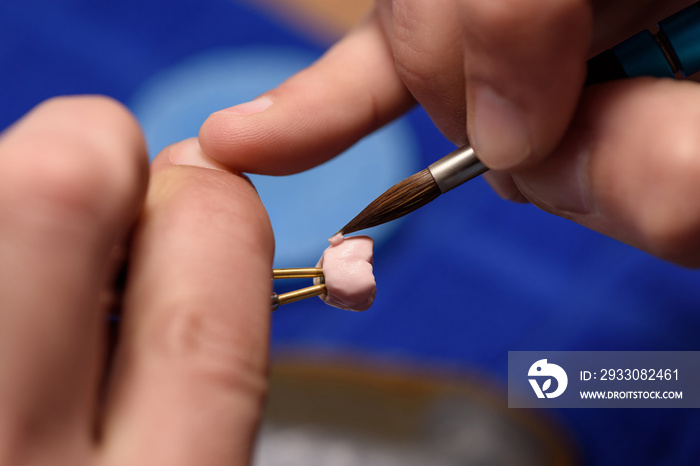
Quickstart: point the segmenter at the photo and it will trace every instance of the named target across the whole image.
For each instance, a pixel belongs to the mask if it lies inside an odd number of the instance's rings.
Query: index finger
[[[124,323],[104,432],[106,456],[117,464],[182,466],[196,464],[219,465],[248,464],[266,385],[267,344],[270,311],[273,241],[270,223],[254,189],[247,180],[237,174],[222,170],[200,168],[204,164],[218,168],[205,158],[195,140],[188,140],[166,149],[153,163],[151,183],[143,216],[135,237],[124,305]],[[194,164],[200,166],[179,166],[174,164]]]
[[[285,175],[305,170],[331,159],[366,135],[392,120],[412,106],[415,102],[395,72],[393,56],[377,16],[373,15],[332,48],[312,66],[291,77],[275,89],[269,91],[256,100],[213,113],[203,124],[199,133],[199,139],[205,152],[215,160],[240,171],[273,175]]]

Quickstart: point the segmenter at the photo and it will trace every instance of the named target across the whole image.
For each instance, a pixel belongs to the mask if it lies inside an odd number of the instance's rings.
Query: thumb
[[[377,18],[372,15],[310,67],[293,76],[278,87],[249,102],[213,113],[203,124],[199,133],[199,141],[205,153],[213,159],[238,171],[275,175],[291,174],[310,168],[326,161],[344,150],[361,138],[395,118],[413,105],[412,98],[395,72],[393,57]]]
[[[464,36],[464,52],[467,100],[467,121],[469,138],[476,152],[486,165],[493,169],[506,170],[520,168],[540,160],[555,148],[570,122],[578,100],[585,74],[585,60],[588,49],[591,18],[590,7],[587,0],[550,1],[493,0],[488,2],[478,1],[463,1],[462,17]]]

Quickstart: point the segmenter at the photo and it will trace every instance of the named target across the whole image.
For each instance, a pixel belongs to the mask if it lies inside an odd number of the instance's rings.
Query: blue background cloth
[[[474,180],[408,217],[377,246],[375,262],[379,292],[372,310],[359,314],[330,309],[317,300],[292,305],[273,315],[273,346],[278,352],[293,347],[365,353],[379,359],[409,361],[458,368],[464,372],[477,373],[505,385],[508,350],[700,350],[700,292],[698,272],[671,265],[567,221],[546,214],[531,206],[515,205],[498,200],[483,180]],[[223,48],[264,47],[292,47],[317,57],[324,47],[249,4],[222,0],[135,1],[103,2],[68,0],[26,0],[0,4],[0,127],[4,128],[43,99],[59,94],[102,93],[131,104],[149,80],[196,55]],[[563,410],[549,412],[572,434],[588,465],[696,465],[700,454],[700,413],[693,410],[628,410]],[[418,159],[406,163],[422,167],[453,149],[418,109],[405,120],[412,133]]]

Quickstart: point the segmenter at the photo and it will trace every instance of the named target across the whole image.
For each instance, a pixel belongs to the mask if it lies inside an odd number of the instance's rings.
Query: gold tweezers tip
[[[320,268],[281,268],[279,269],[273,269],[273,279],[281,279],[304,278],[310,278],[323,277],[323,270]]]

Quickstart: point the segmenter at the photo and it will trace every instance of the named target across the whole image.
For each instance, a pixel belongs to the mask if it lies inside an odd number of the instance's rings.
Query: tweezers
[[[322,268],[285,268],[283,269],[273,269],[273,279],[312,278],[320,278],[320,284],[285,293],[278,294],[273,292],[271,298],[271,310],[275,311],[280,305],[289,303],[324,294],[326,293],[326,289],[323,272]]]

